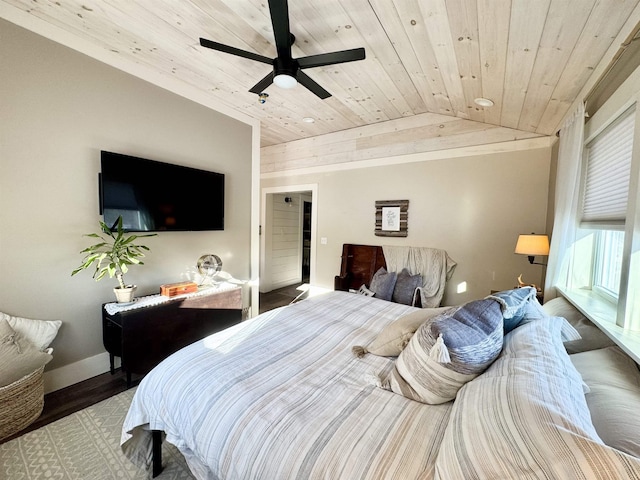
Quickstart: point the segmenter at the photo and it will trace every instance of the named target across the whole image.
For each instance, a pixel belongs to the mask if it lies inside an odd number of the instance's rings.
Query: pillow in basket
[[[40,350],[43,351],[48,348],[51,343],[55,338],[59,330],[62,323],[60,320],[51,320],[53,321],[31,319],[13,316],[0,312],[0,319],[6,320],[11,327],[23,338],[29,341]]]
[[[42,352],[27,340],[20,337],[4,318],[0,318],[0,387],[6,386],[32,373],[47,364],[53,357],[48,353]]]

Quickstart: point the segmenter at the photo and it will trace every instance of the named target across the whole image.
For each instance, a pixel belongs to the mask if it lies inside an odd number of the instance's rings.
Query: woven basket
[[[43,377],[44,365],[32,373],[4,387],[0,387],[0,441],[24,429],[39,417],[43,409],[44,403],[44,386]]]

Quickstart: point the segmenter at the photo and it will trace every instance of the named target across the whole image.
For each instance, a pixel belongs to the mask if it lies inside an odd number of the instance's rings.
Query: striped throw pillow
[[[449,480],[490,479],[599,479],[603,480],[640,479],[640,459],[603,444],[593,425],[582,387],[582,378],[570,361],[562,342],[563,317],[548,317],[520,326],[505,336],[503,350],[498,359],[482,375],[465,385],[460,391],[454,405],[436,461],[436,478]],[[620,409],[619,416],[636,415]]]
[[[432,321],[422,325],[412,337],[407,346],[399,355],[391,372],[384,378],[379,380],[379,386],[414,400],[429,404],[440,404],[454,399],[459,389],[486,369],[501,352],[503,340],[503,319],[498,302],[490,299],[483,299],[467,303],[459,308],[448,311]]]

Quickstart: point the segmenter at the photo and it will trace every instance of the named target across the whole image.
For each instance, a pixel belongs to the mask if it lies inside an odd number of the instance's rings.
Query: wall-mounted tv
[[[101,172],[99,176],[100,208],[105,223],[110,226],[114,225],[118,217],[122,215],[124,228],[129,231],[191,231],[224,230],[224,218],[225,178],[224,174],[125,155],[106,151],[101,151]]]

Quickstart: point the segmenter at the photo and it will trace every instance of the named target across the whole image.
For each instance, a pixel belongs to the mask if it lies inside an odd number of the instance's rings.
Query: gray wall
[[[317,189],[316,272],[315,285],[333,289],[333,277],[339,272],[342,243],[355,243],[379,245],[401,245],[444,248],[458,264],[445,293],[444,304],[454,305],[486,296],[492,291],[512,288],[517,285],[517,276],[522,273],[525,282],[540,285],[544,267],[529,264],[525,256],[513,254],[519,233],[545,233],[551,148],[539,149],[448,158],[444,150],[442,159],[421,162],[271,178],[264,178],[261,183],[262,188],[317,184]],[[375,200],[410,200],[408,219],[408,236],[404,238],[375,237]],[[321,243],[322,236],[328,240],[326,244]]]
[[[225,270],[238,278],[248,278],[250,270],[251,166],[252,132],[250,126],[159,88],[0,19],[0,311],[29,318],[62,320],[64,324],[54,344],[54,359],[48,370],[103,353],[100,310],[103,302],[112,301],[115,280],[93,281],[88,271],[71,277],[70,273],[81,261],[80,251],[91,241],[81,235],[96,230],[99,221],[97,179],[101,149],[226,173],[226,228],[220,232],[180,232],[162,233],[146,242],[151,249],[144,266],[132,268],[127,280],[138,285],[140,295],[158,292],[161,284],[185,280],[192,275],[197,258],[204,253],[215,253],[222,258]],[[207,206],[193,205],[205,213]]]

